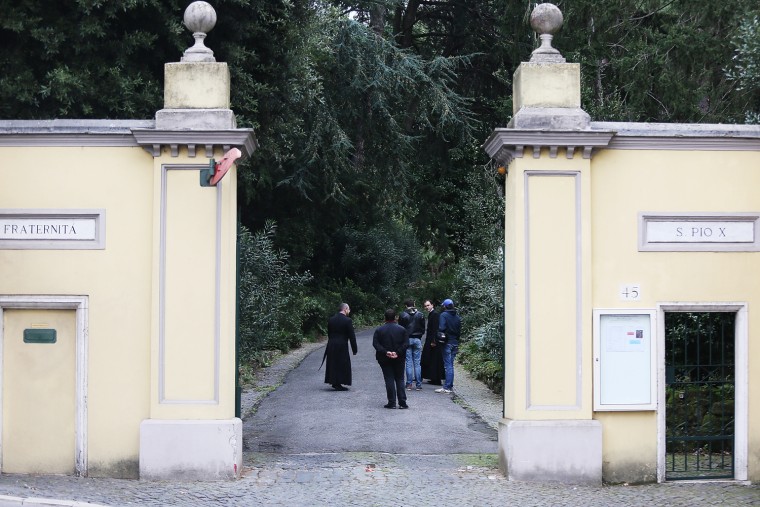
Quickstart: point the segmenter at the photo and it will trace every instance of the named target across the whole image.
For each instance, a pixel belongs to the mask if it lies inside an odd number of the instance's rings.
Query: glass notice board
[[[594,310],[594,411],[613,410],[625,410],[636,411],[656,409],[656,360],[655,347],[656,329],[655,322],[656,310]]]

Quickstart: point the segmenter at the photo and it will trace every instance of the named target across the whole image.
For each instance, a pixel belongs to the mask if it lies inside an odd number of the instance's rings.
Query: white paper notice
[[[612,326],[609,330],[609,334],[606,343],[606,350],[609,352],[643,352],[647,351],[644,340],[644,330],[630,327],[618,326]]]

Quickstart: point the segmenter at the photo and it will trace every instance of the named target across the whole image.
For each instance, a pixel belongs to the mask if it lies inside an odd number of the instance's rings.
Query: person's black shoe
[[[384,408],[389,409],[395,409],[397,405],[389,403],[385,405],[384,404]]]
[[[348,391],[348,388],[341,385],[332,385],[333,389],[339,391]]]
[[[410,407],[406,404],[400,404],[399,407],[399,409],[407,409]]]

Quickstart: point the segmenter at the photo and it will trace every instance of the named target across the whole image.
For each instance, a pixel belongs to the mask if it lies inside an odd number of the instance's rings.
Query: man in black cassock
[[[396,400],[398,399],[399,409],[408,409],[406,392],[404,388],[405,356],[409,343],[407,330],[396,322],[396,310],[388,309],[385,313],[385,323],[376,329],[373,336],[373,346],[376,351],[376,358],[382,370],[385,382],[388,402],[384,407],[391,409],[396,408]]]
[[[350,342],[353,355],[357,355],[357,343],[352,321],[348,316],[350,312],[349,304],[341,303],[338,312],[329,319],[327,328],[328,334],[328,342],[326,346],[324,358],[326,360],[325,383],[330,384],[335,390],[342,391],[349,390],[343,385],[352,385],[352,378],[351,363],[348,346]]]
[[[424,307],[429,313],[426,334],[426,340],[422,350],[421,361],[422,379],[429,379],[429,384],[440,385],[445,378],[445,372],[442,354],[443,346],[437,342],[437,338],[440,313],[436,310],[434,305],[431,300],[424,301]]]

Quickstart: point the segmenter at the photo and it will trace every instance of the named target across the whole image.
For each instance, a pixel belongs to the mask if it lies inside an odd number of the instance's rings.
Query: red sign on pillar
[[[209,182],[209,186],[214,186],[223,178],[234,163],[238,159],[243,155],[240,150],[236,148],[232,148],[224,155],[220,162],[216,163],[214,173]]]

